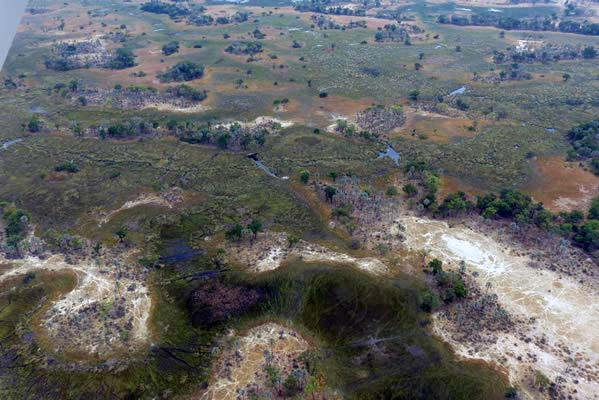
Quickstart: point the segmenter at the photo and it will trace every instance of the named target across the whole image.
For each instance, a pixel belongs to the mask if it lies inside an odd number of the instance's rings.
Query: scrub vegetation
[[[584,330],[569,309],[595,299],[599,248],[599,176],[597,53],[597,7],[590,3],[556,3],[405,1],[178,1],[44,0],[30,3],[2,71],[0,161],[0,398],[83,399],[219,398],[492,399],[528,397],[582,398],[596,392],[598,372],[584,360],[595,360],[595,342],[553,329],[553,320]],[[528,298],[517,308],[501,282],[511,282],[510,268],[524,277],[518,290]],[[561,308],[560,292],[582,294]],[[545,278],[550,289],[541,293],[535,285]]]

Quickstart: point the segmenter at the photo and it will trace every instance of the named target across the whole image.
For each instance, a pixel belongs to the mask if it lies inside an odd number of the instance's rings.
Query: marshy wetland
[[[532,399],[593,399],[599,397],[599,313],[597,309],[599,244],[599,8],[593,2],[425,1],[250,0],[239,2],[203,0],[30,0],[2,71],[0,150],[0,398],[5,399]]]

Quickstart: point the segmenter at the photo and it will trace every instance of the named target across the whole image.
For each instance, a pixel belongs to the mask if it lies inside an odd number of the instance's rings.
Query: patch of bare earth
[[[377,275],[386,274],[390,270],[381,260],[372,257],[358,258],[342,253],[332,251],[322,246],[301,240],[296,244],[290,247],[286,234],[282,233],[267,232],[260,234],[253,242],[243,241],[229,244],[228,253],[238,261],[247,266],[248,270],[258,273],[278,269],[285,261],[295,258],[311,263],[320,262],[352,265],[361,270]]]
[[[63,255],[55,255],[45,258],[30,256],[21,259],[7,260],[0,258],[0,265],[10,265],[10,269],[5,267],[0,277],[1,282],[16,276],[43,271],[71,271],[77,275],[77,283],[74,289],[53,302],[47,309],[43,309],[39,319],[41,325],[32,327],[53,352],[61,356],[70,356],[81,359],[106,359],[121,354],[129,354],[147,345],[150,337],[148,322],[152,302],[146,282],[147,273],[139,268],[127,262],[125,258],[106,254],[101,257],[67,261]]]
[[[219,400],[261,398],[266,395],[277,397],[280,390],[284,390],[281,385],[272,385],[268,372],[268,368],[276,368],[283,378],[295,373],[300,379],[305,373],[305,366],[299,359],[302,353],[309,349],[309,343],[295,331],[291,329],[273,322],[269,322],[250,329],[246,332],[240,334],[232,332],[225,338],[226,342],[214,368],[214,377],[207,390],[196,398],[204,400]]]
[[[448,143],[460,138],[464,138],[475,137],[483,124],[463,116],[458,116],[454,117],[406,107],[406,122],[404,126],[394,132],[394,136],[399,136],[414,139],[431,141],[437,143]]]
[[[497,240],[497,230],[474,229],[461,225],[451,227],[445,222],[410,216],[403,216],[396,220],[392,235],[402,238],[407,250],[425,252],[428,258],[435,257],[443,261],[446,269],[458,270],[461,263],[468,280],[478,288],[470,299],[449,309],[442,309],[434,318],[434,332],[450,343],[458,354],[465,358],[484,359],[506,368],[511,382],[528,396],[536,398],[548,393],[557,398],[593,399],[599,397],[599,336],[595,334],[599,329],[599,286],[595,276],[583,273],[594,266],[566,244],[559,245],[551,243],[552,251],[541,252],[534,246],[525,246]]]
[[[546,207],[554,211],[569,211],[574,209],[585,210],[589,208],[592,198],[599,193],[599,177],[587,170],[582,169],[577,163],[569,162],[564,161],[562,157],[558,156],[552,157],[544,157],[536,159],[533,164],[533,171],[535,172],[534,181],[526,189],[532,196],[537,201],[543,202]]]
[[[117,209],[107,212],[99,213],[97,217],[99,227],[110,221],[110,219],[120,212],[143,205],[155,205],[169,208],[173,208],[175,204],[177,204],[183,201],[183,191],[179,188],[175,187],[168,190],[170,191],[159,193],[141,193],[136,199],[125,202],[122,206]]]
[[[185,107],[163,102],[164,103],[150,103],[144,106],[144,108],[148,108],[155,109],[159,111],[171,112],[187,114],[190,113],[199,113],[204,112],[210,110],[210,107],[200,104],[196,104]]]

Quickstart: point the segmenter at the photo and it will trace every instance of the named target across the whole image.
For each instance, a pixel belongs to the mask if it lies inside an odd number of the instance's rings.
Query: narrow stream
[[[392,147],[390,143],[387,143],[387,147],[385,151],[380,151],[378,156],[379,160],[381,158],[390,158],[395,164],[399,166],[400,156],[399,152],[398,152]]]
[[[13,145],[23,141],[23,138],[16,138],[2,143],[1,148],[5,150],[6,149]]]
[[[448,96],[453,96],[459,94],[464,94],[466,90],[466,86],[463,86],[459,88],[450,92]]]
[[[255,164],[261,169],[268,175],[275,178],[279,177],[274,173],[264,164],[258,159],[258,157],[257,153],[252,153],[247,155],[247,157],[253,160],[254,160]]]

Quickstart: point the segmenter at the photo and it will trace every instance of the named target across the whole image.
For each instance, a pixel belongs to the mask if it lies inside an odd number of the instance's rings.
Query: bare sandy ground
[[[468,342],[462,338],[458,341],[452,330],[452,322],[445,319],[442,313],[434,318],[434,331],[452,344],[457,353],[466,358],[478,358],[493,362],[508,368],[510,381],[523,389],[528,396],[538,399],[539,393],[532,387],[536,371],[540,371],[554,382],[559,382],[565,392],[578,399],[591,399],[599,397],[599,297],[575,279],[547,269],[534,268],[525,252],[516,252],[490,237],[460,225],[452,228],[445,222],[409,216],[398,218],[405,241],[405,246],[412,250],[427,250],[430,256],[440,258],[447,266],[456,268],[461,260],[466,263],[468,270],[479,285],[496,294],[499,302],[509,313],[530,321],[523,326],[514,326],[513,332],[497,332],[492,345]]]
[[[372,257],[358,258],[342,253],[332,251],[324,247],[301,240],[294,247],[289,246],[286,234],[268,232],[259,235],[253,243],[246,241],[231,244],[228,252],[234,258],[245,265],[252,271],[258,273],[277,269],[287,260],[294,257],[301,259],[307,262],[323,262],[345,264],[350,264],[361,270],[377,275],[382,275],[389,271],[387,266],[379,259]]]
[[[100,213],[97,218],[99,227],[110,221],[110,219],[120,212],[143,205],[156,205],[168,208],[173,208],[175,204],[183,200],[183,193],[181,189],[175,187],[164,193],[143,193],[133,200],[126,201],[121,207],[108,212]]]
[[[159,111],[164,111],[180,113],[186,114],[195,113],[201,113],[207,111],[211,109],[210,107],[202,104],[195,104],[188,107],[179,107],[172,104],[166,103],[152,103],[144,106],[144,109],[150,108],[155,109]]]
[[[268,116],[258,116],[255,120],[248,122],[243,122],[235,121],[243,127],[253,128],[259,126],[264,125],[279,124],[281,128],[287,128],[293,126],[296,122],[289,120],[282,120],[274,117]],[[229,123],[221,124],[219,125],[229,128],[234,122]]]
[[[232,400],[243,398],[249,388],[268,387],[267,376],[265,372],[266,366],[270,364],[281,370],[283,376],[288,375],[293,369],[298,357],[309,348],[308,342],[293,330],[278,324],[270,322],[255,327],[240,335],[231,331],[228,337],[229,345],[221,354],[215,368],[215,377],[206,391],[198,398],[204,400]]]
[[[78,281],[75,289],[59,298],[41,317],[41,328],[50,338],[55,351],[60,352],[79,352],[104,358],[114,354],[134,350],[148,344],[150,336],[148,328],[148,323],[152,302],[143,271],[135,270],[120,260],[84,260],[75,264],[68,264],[62,255],[55,255],[46,259],[30,256],[16,260],[6,260],[0,257],[0,264],[10,265],[0,276],[0,282],[12,277],[42,270],[53,271],[72,270],[77,276]]]

